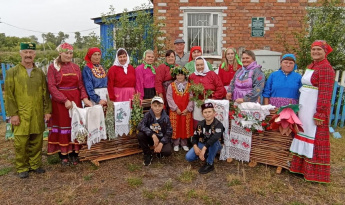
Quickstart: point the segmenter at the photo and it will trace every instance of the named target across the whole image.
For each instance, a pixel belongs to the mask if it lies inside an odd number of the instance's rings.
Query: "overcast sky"
[[[66,41],[71,43],[74,42],[74,32],[96,28],[92,30],[81,32],[82,36],[94,31],[99,35],[99,25],[93,23],[92,17],[93,18],[102,16],[102,13],[106,13],[110,11],[109,8],[112,4],[116,13],[121,13],[126,8],[129,10],[144,3],[148,3],[148,0],[0,0],[0,22],[0,33],[5,33],[6,36],[13,36],[24,37],[34,35],[38,37],[40,42],[42,42],[41,33],[23,30],[4,24],[6,23],[17,27],[36,31],[57,33],[60,31],[69,32],[70,38]]]

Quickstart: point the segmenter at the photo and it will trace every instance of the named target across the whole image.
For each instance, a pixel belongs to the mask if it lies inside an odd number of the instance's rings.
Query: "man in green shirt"
[[[46,82],[46,77],[42,70],[36,67],[34,63],[36,45],[33,43],[20,43],[20,55],[22,59],[21,63],[10,69],[6,72],[5,87],[5,106],[8,117],[9,116],[14,129],[14,134],[15,160],[16,168],[20,178],[27,178],[30,170],[36,173],[43,173],[46,171],[41,168],[41,156],[43,140],[43,132],[45,128],[44,120],[47,121],[51,118],[51,102]]]

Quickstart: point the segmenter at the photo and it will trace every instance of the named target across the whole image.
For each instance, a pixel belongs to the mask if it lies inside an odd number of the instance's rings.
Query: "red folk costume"
[[[48,88],[52,97],[52,117],[51,121],[52,125],[52,128],[49,134],[48,141],[48,154],[53,154],[59,152],[63,155],[73,152],[78,153],[81,146],[76,141],[71,143],[71,120],[68,109],[66,109],[65,104],[67,100],[75,102],[78,107],[82,107],[81,99],[88,98],[88,96],[84,87],[79,66],[71,62],[58,64],[55,59],[54,63],[49,66],[47,75],[48,79]],[[59,51],[64,52],[64,50],[74,50],[69,44],[66,43],[61,45]]]
[[[166,101],[166,91],[169,85],[172,83],[173,79],[170,72],[171,69],[179,65],[172,65],[165,62],[157,67],[156,71],[155,84],[156,93],[159,95],[160,94],[162,94],[164,98],[165,103]]]
[[[115,61],[113,66],[109,69],[108,74],[108,85],[107,87],[110,100],[116,102],[126,101],[130,101],[135,93],[136,80],[136,76],[134,67],[133,66],[129,64],[129,58],[130,58],[126,50],[122,48],[119,48],[117,52]],[[120,64],[118,57],[118,52],[123,49],[126,53],[127,57],[127,62],[123,65]]]
[[[294,153],[290,169],[291,172],[303,174],[305,179],[310,181],[326,183],[330,182],[330,152],[329,129],[328,124],[330,116],[331,102],[335,73],[327,58],[319,62],[315,61],[307,67],[314,71],[311,77],[310,81],[312,85],[318,88],[318,94],[316,106],[316,112],[313,119],[322,121],[322,125],[318,125],[316,129],[315,139],[313,141],[314,146],[312,158],[308,158]],[[312,47],[317,46],[321,47],[325,50],[326,56],[333,50],[325,41],[317,41],[312,44]]]
[[[221,65],[220,64],[218,71],[219,69],[218,74],[223,84],[223,86],[229,86],[231,81],[235,75],[236,71],[241,68],[241,65],[238,65],[236,70],[234,70],[233,65],[228,65],[228,70],[227,72],[224,68],[220,68],[223,66]]]
[[[186,114],[188,115],[178,115],[175,109],[175,111],[170,110],[169,116],[173,130],[172,140],[173,139],[186,139],[192,136],[193,136],[193,120],[191,110]],[[172,94],[173,100],[176,105],[181,111],[181,112],[185,110],[188,106],[190,102],[190,93],[189,91],[190,87],[190,83],[187,83],[186,87],[183,91],[179,91],[177,87],[175,82],[171,83]]]

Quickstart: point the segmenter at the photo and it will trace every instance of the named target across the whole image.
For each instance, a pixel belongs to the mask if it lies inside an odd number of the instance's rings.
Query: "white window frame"
[[[222,58],[223,38],[222,36],[223,32],[223,16],[227,16],[226,15],[223,11],[227,9],[227,7],[180,7],[180,10],[183,10],[183,38],[186,43],[190,43],[188,41],[188,14],[195,13],[193,14],[202,13],[210,13],[213,19],[213,14],[218,14],[218,25],[217,44],[217,55],[210,56],[206,54],[202,56],[209,58],[220,59]],[[188,44],[185,48],[185,52],[188,52]],[[204,45],[198,45],[202,47]],[[203,40],[200,41],[203,42]]]

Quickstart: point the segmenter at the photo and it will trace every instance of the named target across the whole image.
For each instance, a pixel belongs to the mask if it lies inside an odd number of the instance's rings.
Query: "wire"
[[[52,32],[45,32],[33,30],[19,27],[14,25],[9,24],[0,20],[0,23],[2,23],[9,26],[19,29],[33,32],[44,34],[48,33],[52,33]],[[92,28],[79,31],[69,32],[63,32],[66,33],[70,33],[81,32],[88,31],[92,30],[99,29],[99,27],[94,27],[96,28]],[[53,33],[54,34],[59,34],[57,33]]]

